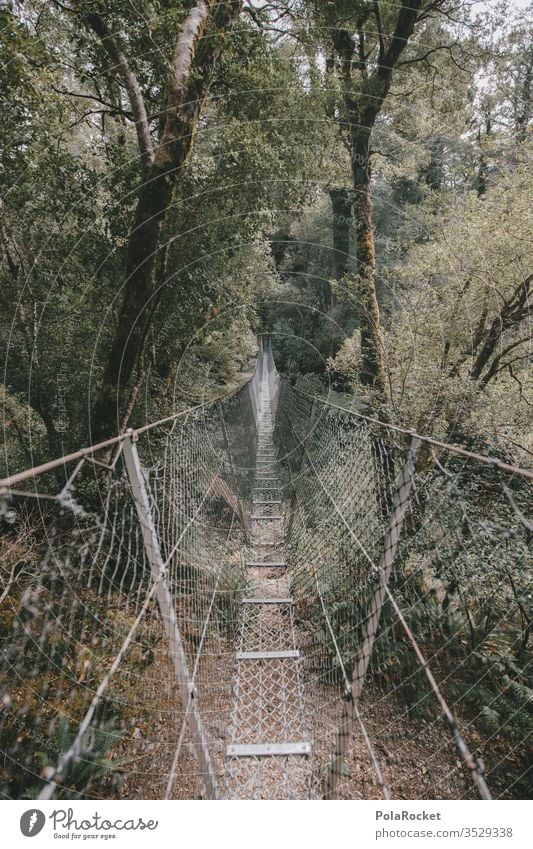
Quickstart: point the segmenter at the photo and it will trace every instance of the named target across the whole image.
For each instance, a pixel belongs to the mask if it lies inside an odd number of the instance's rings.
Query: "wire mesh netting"
[[[345,798],[404,797],[459,798],[478,792],[482,796],[527,793],[527,746],[532,730],[528,645],[531,628],[530,524],[527,519],[529,474],[387,426],[304,394],[277,374],[268,340],[264,339],[253,379],[235,394],[176,416],[173,421],[120,436],[113,451],[86,452],[76,466],[63,464],[31,479],[28,491],[15,489],[16,475],[1,492],[4,523],[0,623],[2,678],[0,732],[2,794],[7,797],[192,798]],[[514,777],[505,784],[499,776],[512,761]],[[491,766],[485,770],[480,754],[491,751]]]
[[[208,405],[177,420],[169,431],[143,446],[146,456],[139,470],[149,508],[142,516],[124,460],[128,446],[124,440],[103,478],[90,460],[79,465],[58,496],[51,495],[58,481],[37,481],[32,499],[16,495],[5,512],[15,526],[22,512],[30,513],[37,531],[30,562],[16,563],[2,597],[2,791],[9,797],[33,796],[53,790],[59,796],[87,795],[156,798],[163,796],[196,797],[204,793],[205,776],[194,755],[205,743],[191,727],[175,670],[176,647],[168,639],[174,616],[186,662],[186,686],[195,687],[210,752],[213,785],[225,751],[233,662],[232,647],[244,583],[242,552],[247,540],[245,500],[253,478],[256,429],[248,386],[222,404]],[[143,524],[151,514],[162,580],[154,580],[153,552],[143,543]],[[157,595],[163,583],[173,610],[162,609]]]
[[[258,397],[258,442],[255,479],[252,495],[251,536],[253,555],[247,562],[247,596],[243,601],[238,644],[230,743],[228,750],[229,798],[284,799],[309,798],[312,792],[311,744],[295,624],[288,566],[285,556],[282,505],[273,440],[273,419],[277,404],[277,380],[270,347],[266,341],[258,374],[260,390]]]
[[[470,794],[469,772],[482,797],[489,796],[482,762],[470,754],[453,713],[476,745],[481,741],[475,727],[484,723],[489,741],[500,743],[502,762],[518,755],[524,764],[517,780],[527,782],[527,751],[531,733],[530,662],[526,659],[531,617],[531,526],[525,518],[531,484],[523,477],[397,432],[303,394],[282,379],[275,435],[286,500],[288,558],[291,564],[297,619],[302,625],[307,691],[313,694],[314,737],[318,762],[328,763],[324,778],[326,795],[411,795],[413,786],[427,785],[429,796],[454,797]],[[516,722],[514,737],[502,741],[502,733]],[[332,695],[340,692],[344,701],[340,724],[338,702]],[[460,756],[456,761],[449,750],[454,742]]]

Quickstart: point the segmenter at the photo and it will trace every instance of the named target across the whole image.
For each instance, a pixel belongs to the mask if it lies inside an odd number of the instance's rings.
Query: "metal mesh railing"
[[[167,431],[154,431],[149,445],[132,434],[117,441],[114,457],[88,453],[70,474],[59,466],[66,483],[49,480],[51,472],[34,480],[34,489],[18,495],[6,489],[4,513],[16,539],[22,515],[29,515],[33,526],[31,560],[26,561],[22,544],[2,601],[2,714],[0,779],[5,796],[122,796],[128,798],[193,797],[218,794],[218,772],[225,756],[224,737],[231,702],[232,648],[244,584],[242,552],[247,540],[246,498],[253,474],[256,430],[249,385],[232,397],[178,416]]]
[[[284,549],[284,520],[273,440],[273,418],[277,403],[276,391],[278,382],[268,341],[263,343],[259,369],[260,389],[258,400],[258,443],[253,491],[250,540],[254,553],[246,563],[247,591],[243,600],[236,654],[236,668],[228,756],[228,797],[240,799],[308,799],[313,792],[310,728],[308,710],[303,691],[302,670],[288,569]]]
[[[479,735],[471,728],[485,718],[509,726],[499,688],[514,694],[516,715],[527,716],[531,706],[526,652],[531,620],[530,526],[525,518],[531,475],[497,469],[493,463],[390,428],[301,393],[283,379],[280,389],[276,435],[287,505],[287,540],[298,619],[305,623],[306,685],[315,705],[313,715],[319,759],[329,764],[323,790],[327,797],[354,795],[353,776],[365,754],[368,764],[366,793],[399,794],[395,775],[406,773],[392,765],[410,763],[413,776],[422,768],[437,795],[469,794],[462,769],[471,774],[481,797],[490,798],[482,762],[471,754],[464,739],[470,733],[477,744]],[[423,717],[426,739],[434,735],[434,752],[409,738],[409,728]],[[442,754],[449,746],[440,726],[443,717],[459,753],[461,766]],[[526,752],[530,730],[526,730],[512,750]],[[401,721],[392,730],[379,724],[396,714]]]
[[[483,797],[522,794],[527,774],[526,749],[532,726],[529,642],[531,623],[530,523],[526,518],[532,473],[390,426],[302,393],[277,374],[268,340],[263,341],[253,379],[236,393],[0,482],[4,548],[0,600],[1,677],[0,783],[6,797],[193,798],[348,798],[399,797],[460,798],[476,791]],[[495,752],[487,770],[482,763],[483,752]]]

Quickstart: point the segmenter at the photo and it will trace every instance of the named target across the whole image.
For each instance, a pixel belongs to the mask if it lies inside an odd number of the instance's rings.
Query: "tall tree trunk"
[[[152,312],[151,303],[155,290],[156,271],[161,230],[176,184],[180,178],[188,158],[205,101],[225,44],[224,36],[231,30],[242,9],[242,1],[218,2],[199,0],[190,11],[177,41],[169,71],[167,107],[164,128],[155,153],[150,150],[146,132],[140,136],[139,146],[143,165],[143,179],[128,244],[125,282],[120,310],[93,413],[93,437],[99,439],[116,432],[121,425],[121,413],[129,393],[129,385],[135,370]],[[96,26],[89,19],[87,24],[93,28],[112,57],[119,57],[123,75],[133,104],[140,92],[126,60],[101,22]],[[203,37],[208,26],[212,32],[208,38]]]
[[[373,206],[371,192],[371,137],[375,123],[390,89],[393,71],[413,32],[421,0],[406,0],[399,9],[392,39],[387,47],[385,40],[379,3],[374,3],[375,23],[378,34],[378,66],[369,73],[368,54],[365,49],[365,16],[356,24],[357,40],[346,30],[333,30],[332,35],[334,47],[341,60],[341,71],[344,90],[344,103],[349,130],[349,143],[354,194],[354,205],[361,355],[359,377],[362,384],[371,390],[370,404],[374,414],[383,421],[390,422],[389,397],[385,356],[380,327],[380,312],[376,288],[376,269]],[[373,431],[371,435],[371,447],[374,463],[378,504],[385,522],[392,509],[395,471],[393,442],[388,433],[384,436]],[[357,84],[354,79],[355,66],[359,71]]]
[[[342,187],[333,189],[329,191],[332,207],[332,239],[333,243],[332,262],[332,272],[330,288],[329,314],[333,313],[338,305],[336,286],[341,283],[347,272],[350,248],[350,231],[352,219],[352,194],[350,190]],[[332,320],[329,333],[330,341],[330,356],[334,358],[342,341],[342,334],[336,323]]]
[[[355,193],[354,208],[359,299],[360,308],[361,356],[360,379],[362,384],[371,388],[375,394],[375,405],[383,414],[388,405],[389,397],[387,386],[385,358],[380,329],[380,314],[375,281],[375,251],[373,211],[371,192],[370,127],[358,125],[358,119],[352,120],[351,136],[352,144],[352,174]]]
[[[413,33],[423,0],[407,0],[399,6],[391,39],[387,38],[384,30],[379,0],[374,0],[371,10],[363,4],[340,3],[339,19],[343,21],[343,28],[332,28],[331,35],[334,48],[339,58],[347,123],[354,193],[354,212],[356,232],[356,249],[360,302],[361,356],[360,377],[361,383],[373,390],[372,406],[383,416],[387,415],[389,400],[384,351],[380,331],[380,313],[375,284],[375,253],[373,211],[371,192],[371,137],[375,123],[390,90],[393,72]],[[369,49],[367,42],[370,31],[367,24],[371,12],[373,16],[372,28],[376,33],[374,46]],[[367,59],[377,49],[377,65],[372,70]],[[352,13],[352,30],[345,29],[346,15]]]
[[[533,58],[533,45],[531,42],[523,64],[524,72],[521,89],[515,113],[515,138],[518,143],[523,143],[527,138],[529,124],[531,119],[532,107]]]
[[[161,173],[153,176],[152,180],[141,188],[133,225],[128,244],[126,275],[123,298],[115,331],[109,351],[102,381],[94,410],[94,436],[98,438],[106,436],[118,429],[122,407],[130,379],[134,371],[146,331],[146,316],[151,313],[150,302],[154,293],[155,273],[161,228],[172,194],[172,175]]]
[[[350,247],[350,231],[352,211],[352,194],[347,188],[334,188],[329,191],[332,207],[332,231],[333,243],[332,266],[332,280],[339,284],[347,272]],[[337,304],[335,287],[331,287],[330,306],[333,310]]]

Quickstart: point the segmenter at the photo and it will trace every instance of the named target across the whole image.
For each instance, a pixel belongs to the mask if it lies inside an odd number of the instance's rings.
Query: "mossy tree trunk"
[[[332,39],[341,80],[344,114],[340,123],[345,132],[351,160],[356,246],[358,301],[361,350],[359,377],[361,384],[370,390],[370,408],[384,422],[390,421],[390,394],[388,388],[386,357],[382,339],[380,311],[376,287],[376,266],[372,193],[371,143],[373,130],[390,90],[394,70],[414,31],[424,0],[407,0],[400,6],[392,23],[392,34],[387,36],[384,30],[379,0],[365,7],[353,2],[353,24],[351,29],[332,27]],[[370,441],[376,475],[377,501],[385,521],[391,513],[395,477],[394,449],[390,439],[374,433]],[[346,3],[337,10],[340,20],[346,21]],[[370,56],[377,54],[377,62]]]
[[[352,191],[343,187],[329,189],[332,208],[332,240],[333,244],[332,257],[332,268],[330,288],[330,299],[328,310],[331,320],[329,335],[330,356],[334,357],[339,349],[343,336],[341,329],[337,324],[336,309],[338,305],[338,292],[344,278],[348,271],[348,264],[350,252],[350,233],[352,225]]]
[[[130,391],[130,387],[153,314],[152,306],[156,292],[156,274],[162,226],[175,189],[188,159],[206,98],[224,47],[225,41],[240,13],[243,5],[241,1],[219,2],[212,0],[199,0],[190,10],[176,42],[174,54],[170,63],[167,85],[167,108],[160,138],[154,150],[141,92],[133,72],[114,35],[109,32],[103,19],[98,14],[82,15],[84,23],[98,36],[121,76],[129,97],[136,125],[143,177],[128,243],[125,279],[117,322],[114,330],[93,412],[92,426],[94,439],[106,437],[125,425],[122,415]]]
[[[358,126],[352,123],[352,172],[355,196],[354,205],[359,302],[359,317],[361,340],[361,351],[360,380],[362,384],[371,388],[374,392],[378,405],[384,408],[388,405],[389,397],[387,387],[385,355],[381,337],[380,311],[376,289],[376,267],[373,210],[371,190],[371,159],[370,144],[371,128]]]
[[[361,358],[359,374],[361,383],[372,390],[372,406],[384,416],[390,401],[387,385],[386,363],[380,328],[380,312],[376,289],[376,270],[373,209],[371,191],[371,142],[373,129],[389,92],[394,70],[414,31],[424,0],[407,0],[399,8],[392,27],[392,33],[388,38],[384,31],[379,1],[363,8],[359,2],[353,2],[353,24],[351,28],[332,28],[332,39],[340,73],[343,94],[344,118],[340,125],[347,129],[346,135],[350,153],[354,195],[354,210],[359,297],[359,319],[361,335]],[[346,4],[342,4],[341,17],[346,21]],[[369,58],[376,52],[378,56],[377,64]],[[376,43],[372,46],[369,42],[374,38]]]
[[[329,191],[332,207],[332,239],[333,243],[332,262],[332,282],[339,284],[347,273],[350,250],[350,232],[352,221],[352,192],[345,188],[334,188]],[[330,299],[330,309],[334,309],[337,305],[336,287],[332,285]]]

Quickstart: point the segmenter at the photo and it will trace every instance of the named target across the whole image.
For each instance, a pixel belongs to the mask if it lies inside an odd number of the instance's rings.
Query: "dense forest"
[[[0,5],[2,121],[0,125],[0,317],[4,365],[1,386],[3,438],[1,478],[238,389],[253,373],[259,336],[271,338],[273,357],[288,389],[331,400],[380,421],[524,469],[532,468],[531,285],[533,50],[530,6],[521,0],[406,0],[402,5],[381,0],[198,0],[8,0]],[[522,619],[520,651],[507,642],[501,674],[514,679],[512,693],[494,681],[478,733],[492,735],[515,705],[524,718],[500,738],[513,750],[509,795],[523,796],[532,789],[524,770],[524,742],[532,734],[527,654],[531,628],[531,592],[523,553],[510,580]],[[9,526],[2,568],[6,586],[43,540],[30,509]],[[513,503],[521,520],[527,497],[519,486]],[[494,602],[503,611],[509,597]],[[427,645],[436,638],[428,625]],[[426,549],[439,545],[428,536]],[[472,636],[473,650],[484,653]]]
[[[287,373],[355,394],[363,405],[383,410],[390,419],[442,435],[466,435],[524,461],[530,390],[527,368],[530,274],[528,250],[530,178],[527,170],[533,57],[526,10],[515,4],[414,0],[401,9],[367,2],[242,4],[167,3],[9,2],[1,9],[4,119],[2,123],[2,332],[6,354],[3,399],[8,470],[85,444],[178,403],[235,382],[249,369],[257,331],[275,333],[278,364]]]

